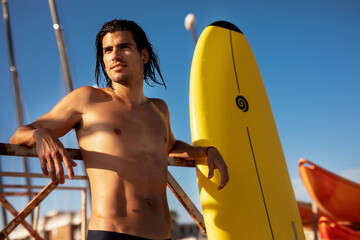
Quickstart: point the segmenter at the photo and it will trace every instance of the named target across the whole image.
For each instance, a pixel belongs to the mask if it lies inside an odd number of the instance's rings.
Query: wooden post
[[[81,191],[81,201],[82,209],[81,216],[82,220],[81,225],[81,234],[82,240],[86,240],[86,236],[87,220],[86,214],[87,210],[87,205],[86,200],[87,202],[86,195],[86,191],[85,189]]]
[[[7,177],[22,177],[39,178],[50,178],[50,176],[44,175],[45,174],[35,173],[28,173],[10,172],[0,172],[0,176]],[[88,177],[86,176],[75,176],[74,179],[79,180],[88,180]],[[70,179],[68,175],[64,175],[65,179]]]
[[[38,157],[38,155],[35,147],[30,147],[22,145],[4,143],[0,143],[0,155],[17,156]],[[195,167],[195,161],[193,160],[185,160],[181,158],[172,157],[168,157],[168,166],[194,167]],[[67,148],[66,149],[72,159],[77,160],[82,160],[82,158],[81,153],[79,149]]]
[[[34,212],[35,211],[33,222],[33,229],[37,232],[38,225],[39,219],[40,205],[39,205],[35,208]],[[32,238],[35,239],[37,238]]]
[[[203,217],[202,215],[187,195],[169,172],[168,173],[168,186],[169,188],[174,194],[180,202],[196,223],[202,231],[206,234],[206,231]]]
[[[18,213],[14,207],[4,198],[2,194],[0,194],[0,201],[3,206],[15,217],[19,214]],[[38,234],[31,226],[32,225],[28,224],[24,219],[21,223],[28,231],[33,238],[37,240],[43,240]]]
[[[38,194],[39,193],[31,192],[4,192],[0,193],[3,197],[8,196],[33,196]]]
[[[82,206],[81,215],[82,222],[81,225],[81,230],[82,240],[86,239],[87,217],[87,205],[86,192],[87,188],[85,187],[73,187],[59,186],[55,189],[58,190],[72,190],[81,191]],[[32,185],[32,186],[21,185],[1,184],[0,188],[27,189],[42,189],[45,187],[43,186],[36,186]],[[39,215],[39,207],[41,206],[37,206],[34,211],[35,211],[34,217],[33,228],[35,231],[37,228],[38,221]],[[29,193],[19,192],[8,192],[4,193],[3,191],[0,196],[6,194],[11,193],[10,196],[27,194]]]
[[[53,190],[57,187],[58,183],[58,182],[55,183],[51,182],[31,201],[27,204],[27,205],[0,233],[0,240],[5,240],[7,237],[11,232],[13,230],[34,210],[34,208],[40,204],[42,200],[46,198],[51,192]]]

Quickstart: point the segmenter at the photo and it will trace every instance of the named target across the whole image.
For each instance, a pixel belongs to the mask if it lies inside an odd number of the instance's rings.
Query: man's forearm
[[[51,129],[47,128],[35,128],[30,125],[26,125],[19,128],[11,138],[9,142],[13,144],[21,144],[29,146],[36,146],[38,155],[40,160],[41,168],[45,175],[50,175],[53,182],[59,181],[62,185],[65,181],[64,172],[62,164],[63,162],[68,171],[70,179],[74,179],[74,173],[73,168],[77,165],[71,158],[68,152],[65,150],[63,145],[56,136]],[[58,173],[58,179],[56,174],[56,173]]]
[[[30,146],[34,146],[36,145],[36,141],[34,137],[34,132],[38,130],[28,125],[23,125],[25,126],[22,126],[15,132],[11,138],[10,137],[9,143],[14,144],[20,144]]]
[[[172,148],[169,153],[169,156],[173,157],[177,157],[186,159],[190,159],[194,160],[206,158],[207,157],[207,153],[206,152],[208,148],[209,147],[199,147],[193,146],[181,141],[177,140]]]
[[[190,160],[198,160],[202,159],[207,158],[207,163],[209,168],[208,179],[211,179],[214,175],[214,170],[217,169],[219,170],[221,178],[218,190],[222,189],[226,185],[229,180],[229,175],[227,166],[222,156],[218,150],[214,147],[210,146],[204,147],[195,147],[181,141],[176,141],[169,152],[169,156],[182,158]]]

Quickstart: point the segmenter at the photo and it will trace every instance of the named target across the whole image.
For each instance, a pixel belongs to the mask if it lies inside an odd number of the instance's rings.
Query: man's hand
[[[63,161],[68,172],[70,179],[74,179],[74,174],[73,167],[78,166],[71,158],[69,154],[65,149],[63,145],[50,129],[45,128],[41,128],[36,130],[33,134],[36,141],[36,147],[38,155],[40,160],[42,172],[46,175],[50,175],[52,182],[56,182],[58,180],[61,185],[65,182],[64,174],[64,170],[62,164]],[[58,175],[58,178],[57,180],[56,171]]]
[[[220,171],[221,179],[220,186],[219,184],[218,190],[220,190],[225,187],[225,186],[229,180],[229,178],[228,169],[226,164],[218,150],[214,147],[209,147],[207,150],[207,156],[208,154],[207,161],[209,169],[208,179],[211,179],[214,175],[214,169],[218,169]]]

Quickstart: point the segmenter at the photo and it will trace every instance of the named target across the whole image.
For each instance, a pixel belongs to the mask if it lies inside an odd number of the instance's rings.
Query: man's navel
[[[153,207],[153,201],[150,199],[145,199],[145,201],[148,206]]]

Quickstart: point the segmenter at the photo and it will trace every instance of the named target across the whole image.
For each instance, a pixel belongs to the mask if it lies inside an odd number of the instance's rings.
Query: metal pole
[[[6,212],[4,207],[1,204],[1,214],[3,223],[3,227],[5,227],[6,226],[8,221],[7,220]],[[2,171],[1,162],[1,156],[0,159],[0,172]],[[0,190],[1,194],[3,192],[3,188],[1,187],[0,186]],[[2,186],[2,179],[0,176],[0,183]]]
[[[49,5],[52,18],[53,26],[55,33],[58,48],[63,72],[64,76],[64,78],[67,88],[68,93],[69,93],[74,90],[71,77],[69,64],[66,50],[65,45],[64,37],[63,36],[62,29],[59,23],[59,20],[56,7],[55,2],[54,0],[49,0]],[[83,163],[82,164],[82,169],[84,169],[83,174],[86,174],[85,167]],[[90,189],[90,186],[88,181],[87,184],[87,188]],[[89,193],[89,198],[91,198],[91,196]]]
[[[196,31],[194,27],[191,29],[191,30],[193,38],[195,45],[196,45],[198,39]]]
[[[70,92],[73,90],[73,86],[70,71],[68,60],[63,37],[62,30],[59,24],[56,8],[54,0],[49,0],[49,4],[53,23],[53,28],[54,28],[60,57],[62,68],[68,92]]]
[[[24,121],[23,110],[20,91],[20,83],[17,70],[16,68],[14,51],[13,49],[12,36],[11,32],[9,15],[7,3],[7,0],[3,0],[2,2],[3,10],[3,16],[4,20],[7,39],[8,48],[10,65],[10,71],[12,76],[12,80],[15,100],[18,126],[20,126],[24,125]],[[25,173],[29,172],[28,162],[26,157],[22,157],[23,166]],[[30,179],[26,177],[25,179],[26,183],[26,185],[31,185],[31,183]],[[31,201],[31,197],[29,196],[28,200]]]
[[[315,203],[313,202],[312,203],[313,220],[313,228],[314,236],[314,240],[318,240],[318,233],[317,235],[318,229],[318,209]]]
[[[198,39],[197,34],[195,28],[196,19],[194,14],[190,13],[186,16],[186,17],[184,21],[184,23],[186,30],[191,31],[192,35],[195,45],[196,45]]]

